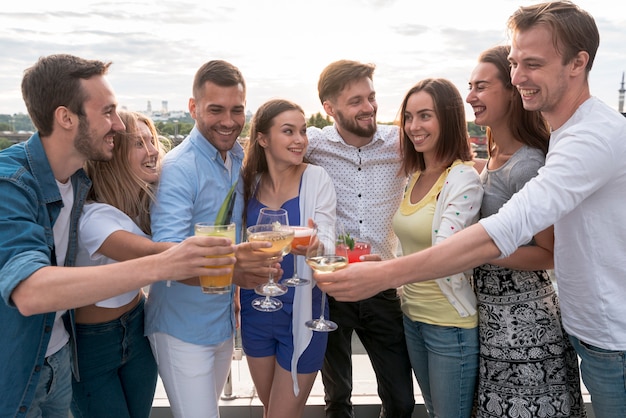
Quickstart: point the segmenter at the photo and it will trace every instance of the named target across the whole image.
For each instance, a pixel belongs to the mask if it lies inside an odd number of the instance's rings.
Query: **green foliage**
[[[216,225],[226,225],[231,222],[233,208],[236,195],[235,190],[237,183],[236,181],[231,187],[224,200],[218,212],[215,222]]]
[[[485,128],[481,126],[475,124],[473,121],[468,121],[467,124],[468,131],[470,136],[477,137],[481,137],[485,136]]]
[[[7,123],[7,129],[1,128],[0,127],[0,131],[6,130],[7,131],[12,131],[16,132],[21,131],[34,132],[35,128],[30,118],[27,114],[19,113],[13,115],[5,114],[0,114],[0,123]]]
[[[0,151],[9,147],[14,144],[9,140],[10,139],[4,137],[0,137]]]
[[[355,243],[354,238],[350,236],[350,233],[346,233],[345,235],[339,235],[338,237],[338,241],[345,242],[346,245],[351,251],[354,250]]]
[[[332,125],[333,123],[328,115],[325,117],[319,112],[310,117],[307,122],[307,126],[314,126],[320,128],[320,129],[326,126]]]

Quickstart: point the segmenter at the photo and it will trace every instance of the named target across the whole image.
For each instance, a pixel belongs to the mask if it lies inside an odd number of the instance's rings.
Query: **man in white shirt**
[[[622,213],[626,200],[626,119],[590,94],[588,78],[599,43],[599,33],[593,17],[569,1],[561,1],[521,7],[508,19],[512,42],[510,56],[512,82],[520,91],[526,110],[540,110],[553,130],[544,168],[497,213],[462,231],[431,249],[392,261],[352,266],[339,273],[326,275],[320,287],[339,300],[360,300],[384,288],[377,281],[383,272],[388,278],[385,287],[440,277],[482,264],[496,257],[509,255],[536,233],[555,224],[555,265],[563,323],[580,358],[582,378],[591,395],[595,417],[626,417],[626,266],[626,226]]]
[[[311,127],[307,129],[309,143],[307,158],[313,163],[324,167],[333,180],[337,195],[337,219],[351,236],[368,240],[372,246],[372,252],[384,259],[395,258],[397,239],[392,230],[391,220],[399,205],[406,179],[399,174],[401,164],[398,127],[376,124],[377,106],[373,81],[374,65],[344,60],[329,64],[323,71],[318,82],[319,97],[327,114],[333,118],[335,123],[322,129]],[[411,417],[415,404],[410,363],[406,347],[400,303],[395,287],[389,286],[367,299],[353,303],[340,302],[329,297],[329,317],[340,326],[337,331],[330,333],[322,373],[326,404],[326,418],[355,417],[351,401],[352,386],[351,337],[356,332],[368,354],[377,377],[379,395],[382,401],[380,417]],[[386,281],[385,273],[378,280]]]

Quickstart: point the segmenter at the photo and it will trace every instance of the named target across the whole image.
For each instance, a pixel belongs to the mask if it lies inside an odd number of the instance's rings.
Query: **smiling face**
[[[563,58],[554,45],[551,31],[543,25],[538,25],[529,30],[514,33],[509,60],[511,67],[512,84],[516,86],[522,98],[525,110],[538,110],[545,114],[556,112],[567,92],[569,75],[567,71],[568,65],[562,63]]]
[[[410,95],[406,103],[406,107],[404,113],[404,131],[413,144],[415,151],[423,153],[425,162],[434,161],[438,143],[440,136],[440,126],[432,97],[424,91],[419,91]]]
[[[196,121],[196,125],[201,134],[219,151],[224,160],[227,153],[233,147],[245,124],[245,96],[244,87],[240,84],[234,86],[224,87],[207,81],[203,86],[198,97],[189,99],[189,110],[192,117]]]
[[[493,126],[505,122],[506,117],[510,106],[510,101],[514,96],[512,91],[505,88],[502,81],[499,77],[498,69],[493,63],[487,62],[481,62],[476,66],[471,75],[469,83],[470,91],[465,101],[472,106],[475,117],[475,124],[482,126]]]
[[[367,77],[364,77],[347,85],[334,100],[328,100],[324,102],[325,112],[334,118],[339,131],[345,139],[344,132],[370,141],[376,131],[376,119],[377,107],[376,96],[372,80]]]
[[[308,140],[306,134],[306,121],[304,116],[299,110],[288,110],[279,114],[273,118],[272,125],[267,135],[259,133],[258,143],[263,147],[267,162],[269,166],[275,166],[280,165],[284,166],[297,165],[302,164],[308,144]]]
[[[124,140],[132,141],[129,148],[129,162],[131,171],[139,178],[147,183],[152,184],[157,182],[159,176],[158,169],[158,161],[159,153],[157,147],[157,143],[158,139],[153,137],[152,133],[145,123],[138,121],[137,132]]]
[[[103,76],[95,76],[80,82],[87,98],[83,104],[84,115],[78,115],[79,122],[74,141],[74,147],[86,160],[107,161],[113,157],[114,133],[124,131],[124,125],[116,111],[117,103],[112,88]]]

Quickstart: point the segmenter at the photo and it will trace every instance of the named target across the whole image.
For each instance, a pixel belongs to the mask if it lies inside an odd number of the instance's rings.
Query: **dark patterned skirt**
[[[579,372],[577,356],[562,327],[558,297],[546,271],[517,271],[487,264],[476,268],[474,274],[478,302],[480,350],[479,378],[475,408],[477,417],[508,417],[523,418],[542,417],[586,417],[585,408],[581,393]]]

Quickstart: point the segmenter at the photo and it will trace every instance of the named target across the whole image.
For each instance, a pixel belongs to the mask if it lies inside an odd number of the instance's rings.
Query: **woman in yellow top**
[[[393,219],[393,228],[401,243],[404,255],[416,252],[436,244],[478,220],[483,191],[479,176],[473,166],[466,125],[464,105],[459,92],[452,83],[444,79],[425,79],[416,84],[405,95],[400,112],[403,173],[410,177],[403,200]],[[449,418],[470,417],[478,372],[478,339],[476,299],[471,285],[463,273],[453,276],[403,286],[402,305],[405,332],[411,364],[425,401],[430,417]]]

